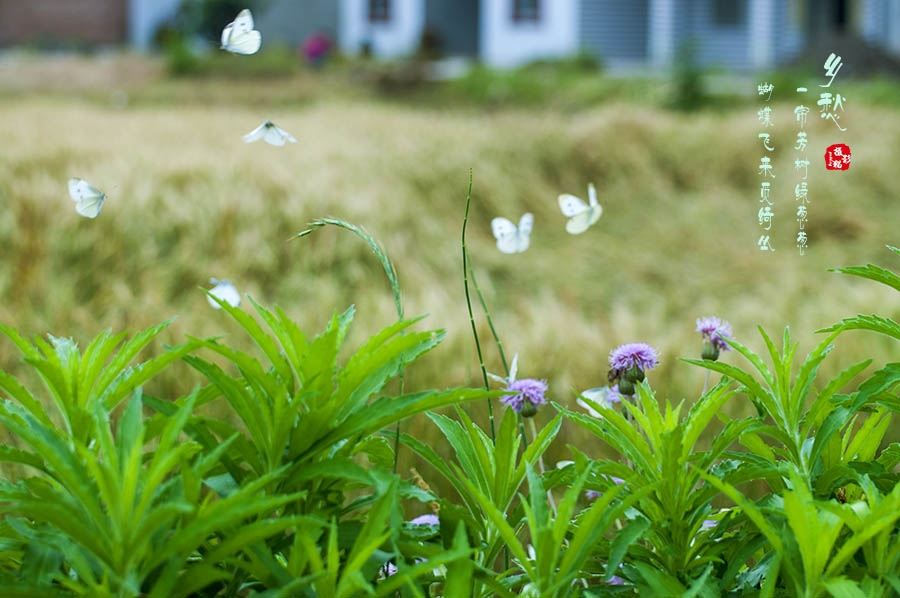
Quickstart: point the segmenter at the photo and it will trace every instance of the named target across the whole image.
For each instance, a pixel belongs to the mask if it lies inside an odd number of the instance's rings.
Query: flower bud
[[[629,396],[633,396],[635,391],[634,384],[626,377],[621,377],[618,383],[618,388],[619,392],[623,395]]]
[[[538,410],[537,406],[533,403],[529,401],[525,401],[522,406],[520,413],[523,418],[528,418],[532,417],[536,414]]]
[[[717,346],[711,342],[704,342],[703,345],[701,355],[702,359],[705,360],[715,361],[718,359],[720,352]]]
[[[630,382],[634,384],[640,383],[645,378],[643,370],[639,366],[635,364],[630,367],[625,373],[625,378]]]

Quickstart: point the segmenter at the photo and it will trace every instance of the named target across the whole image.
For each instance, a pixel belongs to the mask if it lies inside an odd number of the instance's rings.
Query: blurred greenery
[[[181,36],[173,36],[164,44],[168,71],[175,76],[238,77],[288,77],[300,71],[300,65],[296,53],[286,46],[269,44],[255,55],[253,60],[221,52],[211,52],[199,53],[192,49],[188,39]]]

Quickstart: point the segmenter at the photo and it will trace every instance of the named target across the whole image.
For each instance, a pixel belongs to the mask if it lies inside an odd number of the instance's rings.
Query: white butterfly
[[[224,28],[221,38],[221,48],[233,53],[247,55],[256,53],[259,49],[261,44],[261,33],[253,28],[254,24],[252,15],[249,9],[243,9],[237,16],[234,21],[230,23]]]
[[[69,193],[72,200],[76,202],[76,211],[81,215],[88,218],[96,218],[99,214],[106,196],[103,192],[94,187],[84,180],[79,178],[71,178],[68,182]]]
[[[580,234],[584,232],[600,218],[602,214],[602,208],[597,200],[596,190],[592,182],[588,185],[589,205],[579,198],[569,194],[562,194],[558,196],[558,202],[563,215],[569,218],[565,228],[571,234]]]
[[[289,133],[268,120],[261,125],[249,133],[243,136],[244,143],[251,143],[262,139],[268,143],[275,146],[284,146],[287,140],[294,144],[298,141]]]
[[[584,397],[594,402],[607,407],[611,407],[612,403],[610,397],[612,390],[607,386],[602,387],[597,387],[586,390],[579,394]],[[593,407],[581,398],[577,398],[576,402],[587,411],[593,417],[598,418],[602,417],[600,413],[596,411]]]
[[[208,293],[213,296],[220,299],[235,308],[240,306],[241,300],[239,292],[233,284],[227,280],[219,280],[215,278],[210,278],[210,283],[215,285]],[[206,300],[216,309],[221,309],[221,305],[208,296]]]
[[[515,382],[517,373],[517,365],[518,355],[517,352],[514,356],[509,368],[509,374],[507,378],[502,377],[491,373],[487,373],[488,376],[498,382],[507,386]]]
[[[500,217],[494,218],[491,223],[492,231],[497,241],[497,246],[500,251],[507,254],[519,253],[523,252],[529,247],[530,241],[530,234],[533,228],[533,215],[530,213],[525,213],[520,219],[518,227],[508,219]]]

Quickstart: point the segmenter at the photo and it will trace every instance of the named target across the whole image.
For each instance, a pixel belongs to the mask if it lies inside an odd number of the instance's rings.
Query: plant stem
[[[306,236],[316,230],[330,224],[351,231],[366,242],[381,263],[388,279],[393,293],[395,306],[398,316],[398,320],[403,321],[404,313],[399,283],[396,271],[386,252],[378,243],[373,236],[360,227],[340,219],[322,218],[308,223],[309,228],[297,234],[294,238]],[[395,428],[394,461],[393,468],[395,474],[398,469],[398,464],[400,441],[400,422],[398,421]],[[402,368],[398,375],[399,389],[399,394],[403,396],[405,384],[405,372]],[[470,190],[471,188],[471,171],[470,173]],[[400,335],[405,333],[402,329]]]
[[[463,275],[466,303],[480,367],[482,373],[484,388],[489,391],[489,385],[488,378],[473,313],[469,289],[469,267],[470,259],[466,243],[466,232],[473,180],[472,169],[470,169],[465,211],[464,220],[462,230],[461,241],[463,260]],[[495,441],[495,428],[493,408],[492,404],[489,400],[488,404],[491,438],[492,442]]]
[[[534,441],[537,437],[537,432],[533,417],[528,418],[522,418],[528,420],[529,427]],[[557,513],[557,508],[550,489],[547,489],[547,495],[548,501],[555,516]],[[545,468],[542,455],[539,455],[538,460],[539,469],[542,475],[546,472],[546,468]],[[524,436],[524,430],[523,432],[523,438]]]

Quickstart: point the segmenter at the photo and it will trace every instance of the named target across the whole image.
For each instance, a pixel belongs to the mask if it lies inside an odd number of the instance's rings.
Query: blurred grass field
[[[621,343],[643,341],[661,350],[661,365],[648,376],[660,398],[693,400],[704,384],[704,373],[677,360],[700,355],[701,342],[693,323],[698,316],[717,315],[731,322],[737,339],[762,353],[758,324],[778,339],[789,324],[803,356],[820,340],[812,331],[861,312],[900,318],[896,293],[873,283],[827,272],[828,268],[873,262],[898,271],[900,264],[884,245],[900,245],[896,156],[900,155],[900,116],[895,107],[856,99],[848,86],[842,136],[830,121],[810,120],[809,251],[801,258],[795,244],[792,104],[786,93],[775,99],[774,254],[756,247],[760,148],[755,99],[686,115],[658,107],[666,83],[604,80],[604,88],[624,87],[609,101],[588,106],[561,101],[514,106],[411,102],[304,73],[283,79],[167,79],[155,64],[136,59],[128,68],[91,60],[53,65],[30,59],[0,70],[19,72],[0,88],[0,244],[0,320],[29,335],[71,336],[83,345],[102,330],[140,329],[178,315],[163,339],[169,345],[194,336],[233,335],[230,341],[247,350],[249,345],[223,313],[211,309],[201,291],[210,276],[227,279],[263,305],[279,304],[311,335],[333,314],[354,302],[359,310],[348,344],[352,348],[395,318],[392,296],[380,265],[365,245],[348,232],[331,228],[291,241],[313,219],[330,215],[362,226],[381,242],[398,270],[407,315],[431,314],[420,326],[448,329],[447,342],[408,371],[407,390],[480,383],[462,291],[460,236],[470,167],[475,177],[467,237],[476,272],[508,354],[519,353],[519,376],[548,379],[551,399],[575,407],[572,391],[605,384],[608,352]],[[827,378],[854,362],[871,356],[877,365],[896,359],[897,347],[872,333],[846,333],[820,371]],[[605,213],[597,225],[581,236],[568,236],[555,199],[562,191],[585,197],[588,182],[595,182]],[[516,220],[527,210],[536,216],[531,246],[524,255],[502,255],[495,248],[489,221],[499,215]],[[66,180],[81,176],[109,194],[101,215],[94,221],[78,217],[67,194]],[[293,134],[300,143],[282,148],[241,142],[241,136],[268,118]],[[171,398],[187,392],[200,380],[183,364],[165,373],[148,392]],[[825,145],[840,141],[852,146],[855,161],[847,173],[826,173],[820,162]],[[0,368],[19,375],[24,371],[12,343],[0,340]],[[486,324],[478,319],[489,372],[503,373]],[[563,442],[578,444],[578,429],[565,429]],[[731,407],[735,414],[750,412],[740,400]],[[628,91],[649,90],[642,101]],[[732,353],[722,359],[743,365]]]

